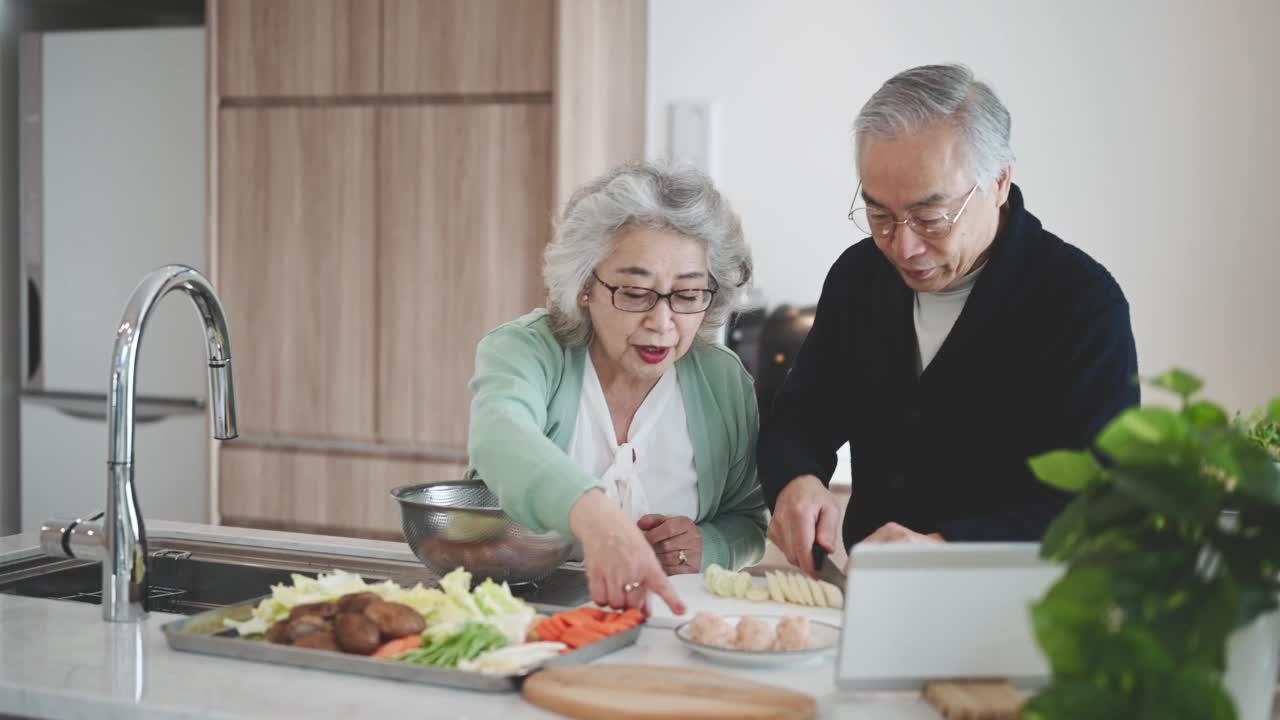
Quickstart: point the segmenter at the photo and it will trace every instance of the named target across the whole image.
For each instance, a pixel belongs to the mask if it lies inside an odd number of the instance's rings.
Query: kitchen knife
[[[812,546],[812,553],[814,565],[818,572],[820,579],[833,584],[843,592],[846,588],[847,580],[846,574],[837,566],[826,549],[816,543]]]

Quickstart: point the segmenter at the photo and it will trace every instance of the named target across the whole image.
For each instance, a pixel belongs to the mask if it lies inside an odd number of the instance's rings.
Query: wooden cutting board
[[[651,593],[648,599],[649,618],[646,623],[652,628],[673,628],[691,619],[697,612],[704,611],[714,612],[722,616],[741,615],[765,615],[778,616],[801,615],[837,626],[842,626],[843,611],[838,609],[818,608],[769,601],[757,602],[715,596],[705,588],[703,574],[685,574],[669,577],[687,609],[684,616],[675,616],[660,597]],[[761,576],[753,579],[756,585],[763,586],[765,581]]]
[[[1026,701],[1026,696],[1007,682],[986,680],[982,681],[938,681],[927,683],[923,694],[925,700],[939,711],[945,720],[1017,720],[1021,715],[1021,710]]]
[[[816,718],[817,704],[811,696],[704,670],[637,665],[605,664],[559,668],[535,673],[524,683],[523,694],[528,701],[543,708],[574,718],[621,720],[801,720]]]

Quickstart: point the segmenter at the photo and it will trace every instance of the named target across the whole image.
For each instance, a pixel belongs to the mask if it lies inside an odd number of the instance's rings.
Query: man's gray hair
[[[976,80],[970,68],[956,64],[918,66],[899,73],[883,84],[863,106],[854,124],[854,137],[859,163],[864,139],[870,134],[891,137],[915,132],[940,122],[954,123],[965,134],[969,152],[970,170],[981,187],[989,189],[1015,157],[1010,144],[1011,121],[1009,111],[986,83]]]
[[[593,271],[613,252],[615,240],[626,228],[645,227],[672,231],[695,240],[706,250],[710,287],[717,291],[698,331],[697,340],[711,343],[735,306],[740,290],[749,284],[752,273],[752,259],[738,216],[705,174],[691,166],[654,162],[635,162],[621,165],[577,190],[569,200],[545,252],[543,272],[553,330],[559,340],[567,346],[586,346],[592,336],[590,316],[577,300],[594,282]]]

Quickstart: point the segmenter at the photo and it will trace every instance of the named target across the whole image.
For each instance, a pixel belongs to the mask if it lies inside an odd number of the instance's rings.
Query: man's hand
[[[702,561],[702,533],[692,519],[684,516],[667,516],[656,514],[642,516],[637,522],[637,526],[644,534],[654,551],[664,571],[670,575],[700,572]]]
[[[799,568],[809,576],[817,578],[818,572],[813,563],[812,549],[815,542],[830,553],[835,552],[837,544],[839,508],[833,495],[815,475],[804,475],[793,479],[784,488],[778,498],[767,535],[784,553],[789,563]]]
[[[941,543],[945,541],[939,533],[921,534],[897,523],[891,522],[882,526],[859,543],[905,543],[922,544]]]

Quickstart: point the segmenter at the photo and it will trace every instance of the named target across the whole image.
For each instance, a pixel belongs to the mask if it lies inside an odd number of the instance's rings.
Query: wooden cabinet
[[[219,504],[223,523],[232,526],[290,530],[397,540],[402,539],[398,503],[389,495],[392,488],[402,485],[457,479],[466,471],[462,465],[327,452],[237,446],[228,443],[220,454],[222,477],[219,489]]]
[[[551,93],[552,89],[555,0],[382,0],[382,93],[387,94],[516,93]]]
[[[235,365],[241,439],[220,445],[215,455],[219,516],[228,524],[398,538],[398,513],[386,493],[395,485],[460,477],[465,470],[471,378],[477,342],[488,330],[543,304],[541,257],[556,211],[573,189],[618,162],[644,156],[646,3],[642,0],[209,0],[211,71],[210,231],[214,280],[228,314]]]
[[[647,2],[632,0],[565,0],[557,5],[556,125],[554,133],[557,143],[554,206],[562,207],[574,190],[620,162],[639,159],[644,156],[646,111],[645,97],[647,44]]]
[[[289,434],[302,437],[374,439],[374,265],[376,241],[375,109],[342,108],[234,108],[219,111],[217,198],[217,278],[231,328],[240,430],[246,436]]]
[[[219,97],[232,98],[375,95],[379,90],[378,41],[381,0],[218,0],[210,6]]]
[[[382,111],[380,127],[380,202],[381,242],[379,250],[379,437],[389,443],[449,448],[465,452],[470,395],[467,384],[473,370],[475,345],[488,330],[541,304],[540,256],[549,234],[551,109],[548,105],[494,105],[387,108]]]

